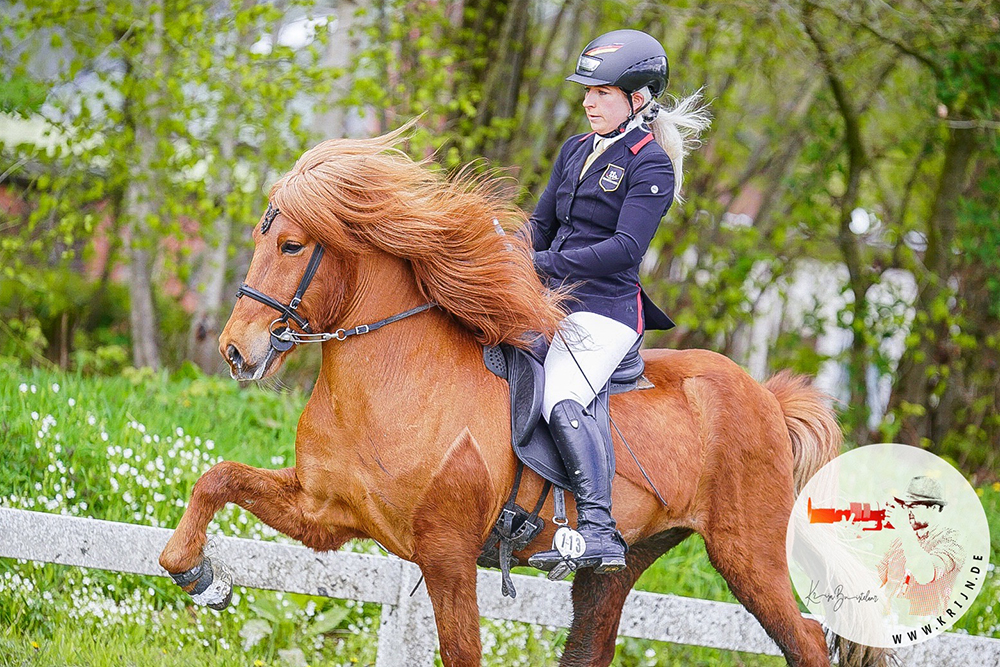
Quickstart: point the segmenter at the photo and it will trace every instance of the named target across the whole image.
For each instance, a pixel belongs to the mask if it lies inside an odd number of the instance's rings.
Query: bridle
[[[286,304],[250,286],[243,282],[237,291],[237,299],[247,296],[281,313],[280,317],[272,321],[269,327],[271,348],[280,353],[286,351],[296,344],[323,342],[331,340],[342,341],[351,336],[372,332],[386,325],[427,310],[435,306],[432,302],[421,305],[371,324],[359,325],[350,329],[341,328],[333,332],[313,332],[307,319],[296,311],[306,291],[316,274],[324,255],[324,247],[317,242],[298,286],[291,300]],[[266,234],[274,220],[280,212],[278,208],[269,203],[261,225],[261,233]],[[294,331],[286,324],[291,319],[302,331]]]

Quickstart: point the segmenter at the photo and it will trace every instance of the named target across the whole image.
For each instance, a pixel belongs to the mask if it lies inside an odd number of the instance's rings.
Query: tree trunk
[[[130,317],[134,366],[158,369],[160,365],[159,349],[157,339],[157,325],[152,286],[152,268],[149,250],[145,247],[148,240],[148,226],[139,219],[144,218],[150,207],[146,204],[140,204],[137,194],[132,196],[131,214],[135,219],[130,227],[128,273],[129,277]],[[145,189],[142,185],[135,184],[129,190]]]
[[[198,303],[192,318],[188,341],[189,358],[206,373],[217,372],[223,365],[218,350],[218,338],[221,332],[220,315],[225,291],[228,254],[234,217],[226,197],[234,187],[233,170],[237,160],[237,136],[240,120],[238,98],[244,93],[237,78],[224,85],[224,98],[230,101],[222,105],[218,123],[214,130],[213,139],[218,147],[216,163],[210,171],[208,187],[211,196],[217,207],[218,213],[211,229],[205,231],[206,243],[197,283]],[[235,51],[239,68],[245,67],[244,54],[248,53],[257,36],[252,25],[245,25],[236,35]],[[350,8],[344,12],[350,17],[354,3],[343,3]],[[250,0],[245,0],[242,11],[250,10]],[[274,39],[277,44],[279,29],[275,29]]]
[[[133,363],[137,367],[159,368],[161,363],[157,338],[158,330],[153,292],[151,251],[154,247],[149,221],[157,211],[155,203],[159,200],[151,169],[146,165],[157,154],[157,143],[153,125],[158,110],[155,89],[159,84],[162,65],[163,45],[163,7],[159,3],[149,12],[152,30],[138,63],[129,63],[127,76],[149,79],[150,93],[141,104],[145,113],[135,113],[135,101],[127,101],[126,122],[131,125],[135,139],[135,155],[138,159],[133,168],[133,174],[125,195],[126,216],[129,222],[128,249],[128,266]],[[133,90],[143,91],[143,86],[134,86]]]
[[[803,27],[815,47],[838,110],[844,123],[845,140],[848,156],[848,174],[846,191],[840,199],[837,243],[849,273],[849,287],[854,297],[851,307],[852,319],[852,341],[847,362],[850,394],[851,434],[850,439],[856,445],[867,444],[870,436],[867,422],[870,414],[867,372],[870,361],[870,348],[865,336],[865,318],[868,312],[867,291],[871,284],[870,270],[865,266],[856,237],[850,229],[851,215],[858,203],[861,177],[869,165],[861,132],[861,107],[856,107],[850,98],[847,88],[837,72],[833,58],[813,22],[814,6],[807,3],[803,8],[802,17]]]
[[[944,372],[950,373],[960,351],[951,341],[948,318],[948,281],[954,272],[953,246],[959,201],[965,186],[968,168],[976,149],[976,130],[951,127],[935,201],[926,224],[927,248],[924,264],[926,271],[916,302],[918,316],[915,327],[926,317],[924,331],[919,330],[916,344],[905,351],[900,363],[889,407],[903,418],[899,439],[909,444],[918,445],[926,439],[932,448],[938,445],[952,426],[954,392],[959,389],[960,380],[957,376],[946,378]],[[949,386],[939,387],[940,382],[947,382]]]
[[[209,246],[205,249],[199,289],[198,306],[193,316],[189,336],[189,349],[190,359],[206,373],[213,373],[219,369],[221,360],[218,351],[218,338],[221,332],[219,321],[219,311],[222,306],[232,221],[227,211],[223,206],[206,240]],[[219,178],[218,185],[223,186],[223,178]]]
[[[359,7],[370,4],[361,0],[342,0],[337,4],[336,17],[336,30],[328,38],[322,64],[325,68],[347,72],[358,50],[358,39],[350,33],[354,30],[355,15]],[[350,127],[358,123],[351,123],[351,111],[339,101],[348,96],[353,86],[352,78],[346,73],[334,82],[329,101],[331,106],[322,113],[316,115],[312,125],[314,134],[322,139],[351,136],[360,129]]]

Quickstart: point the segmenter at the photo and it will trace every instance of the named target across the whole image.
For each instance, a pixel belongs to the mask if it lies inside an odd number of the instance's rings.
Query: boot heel
[[[609,558],[603,558],[600,563],[594,569],[595,573],[602,574],[608,574],[618,572],[626,569],[627,565],[624,557],[611,557]]]

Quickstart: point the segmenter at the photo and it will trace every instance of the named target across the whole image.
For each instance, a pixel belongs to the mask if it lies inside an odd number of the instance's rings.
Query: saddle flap
[[[530,437],[540,419],[544,382],[544,372],[542,364],[532,355],[518,348],[511,346],[503,345],[510,391],[512,444],[516,449],[524,444]]]
[[[541,418],[541,406],[544,387],[544,369],[540,354],[544,355],[544,348],[528,352],[504,344],[499,346],[484,348],[484,361],[487,368],[500,377],[509,380],[510,395],[512,447],[517,457],[529,468],[545,479],[562,488],[571,488],[568,473],[551,437],[546,423]],[[620,393],[637,389],[637,378],[642,378],[644,363],[638,352],[641,341],[641,337],[629,352],[619,369],[587,410],[596,417],[609,449],[611,441],[609,418],[607,410],[609,394]],[[653,386],[646,382],[638,388]],[[622,367],[627,367],[627,371],[622,372]]]

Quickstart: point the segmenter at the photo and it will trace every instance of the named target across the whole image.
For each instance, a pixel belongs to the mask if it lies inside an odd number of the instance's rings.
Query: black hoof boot
[[[171,578],[189,594],[195,603],[220,611],[228,607],[232,600],[233,590],[231,578],[227,572],[221,571],[217,573],[210,558],[204,557],[202,563],[187,571],[176,574],[171,574]]]

